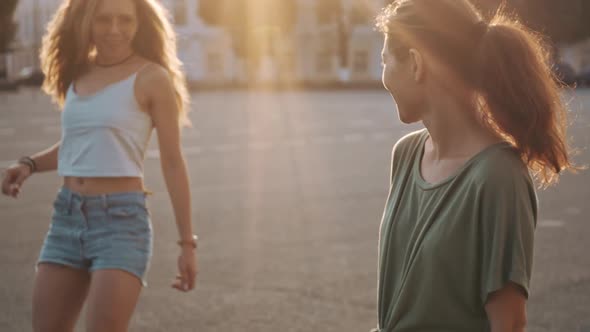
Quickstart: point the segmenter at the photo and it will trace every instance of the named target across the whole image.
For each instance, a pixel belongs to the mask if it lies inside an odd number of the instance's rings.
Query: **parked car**
[[[0,91],[14,91],[18,90],[18,82],[13,81],[2,78],[0,78]]]
[[[577,79],[575,71],[570,65],[564,62],[558,62],[554,64],[553,69],[556,75],[565,85],[572,86],[576,84],[577,83]]]
[[[590,68],[585,68],[587,69],[583,70],[579,73],[578,74],[576,78],[579,87],[580,86],[590,87]]]
[[[20,84],[31,86],[41,86],[45,78],[43,73],[38,69],[31,67],[25,67],[20,71],[18,76],[19,78],[18,80]]]

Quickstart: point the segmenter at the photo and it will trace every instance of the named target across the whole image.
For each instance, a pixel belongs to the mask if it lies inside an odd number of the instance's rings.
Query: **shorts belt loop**
[[[73,195],[72,191],[68,190],[67,193],[67,214],[70,215],[72,214],[73,196]]]

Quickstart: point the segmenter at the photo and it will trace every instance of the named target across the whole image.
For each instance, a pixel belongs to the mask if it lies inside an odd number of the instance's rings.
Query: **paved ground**
[[[390,153],[393,143],[404,134],[418,127],[400,125],[390,98],[384,91],[371,91],[258,93],[236,92],[213,92],[194,95],[193,129],[186,130],[183,141],[189,165],[195,204],[194,220],[201,239],[199,289],[189,294],[179,294],[168,287],[174,273],[176,253],[174,220],[160,171],[156,143],[152,142],[146,164],[147,184],[156,193],[150,200],[156,237],[154,258],[149,276],[149,287],[144,291],[130,331],[245,331],[302,331],[366,331],[375,326],[377,230],[386,195]],[[536,235],[535,268],[529,310],[529,332],[590,331],[590,262],[587,252],[590,229],[590,171],[575,176],[565,175],[559,186],[540,193],[541,219]],[[29,331],[31,287],[35,260],[49,221],[51,203],[60,181],[55,174],[43,174],[32,177],[19,200],[0,198],[0,331]],[[0,94],[0,164],[46,147],[59,138],[59,114],[53,111],[48,99],[29,89],[16,94]],[[571,103],[575,119],[571,134],[580,150],[577,160],[590,165],[590,90],[580,90],[566,96]]]

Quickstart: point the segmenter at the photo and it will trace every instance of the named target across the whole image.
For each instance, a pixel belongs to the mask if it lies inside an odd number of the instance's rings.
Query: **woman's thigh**
[[[33,292],[33,330],[47,332],[57,331],[64,332],[73,331],[75,325],[87,294],[90,283],[90,274],[86,271],[51,263],[39,263],[37,270]]]
[[[92,272],[90,288],[87,304],[86,323],[88,332],[110,331],[113,332],[123,332],[127,331],[128,325],[137,303],[142,287],[141,281],[137,276],[125,271],[116,269],[102,269]]]

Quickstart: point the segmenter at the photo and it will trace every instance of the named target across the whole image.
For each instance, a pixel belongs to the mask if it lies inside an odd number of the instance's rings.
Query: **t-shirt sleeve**
[[[421,130],[418,130],[404,136],[397,141],[392,150],[391,156],[390,181],[390,185],[393,184],[394,179],[411,163],[410,156],[413,149],[419,148],[419,145],[428,133],[425,129]]]
[[[390,169],[390,185],[392,184],[395,177],[398,171],[400,160],[400,141],[398,141],[394,146],[392,150],[391,156]]]
[[[509,170],[504,173],[500,171],[483,184],[481,188],[479,204],[481,246],[479,251],[481,264],[481,296],[482,304],[485,305],[489,294],[502,288],[509,282],[519,285],[528,297],[532,270],[534,235],[537,213],[537,202],[533,183],[529,176],[523,172],[511,172]]]

